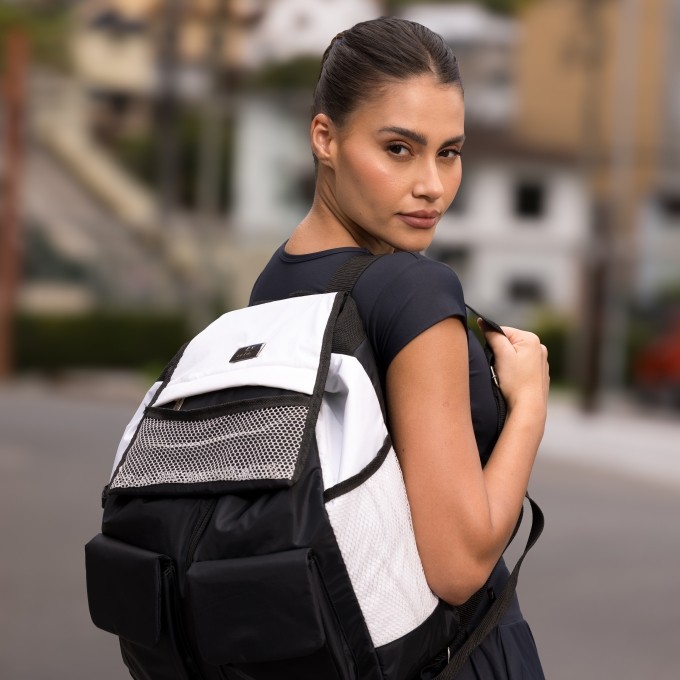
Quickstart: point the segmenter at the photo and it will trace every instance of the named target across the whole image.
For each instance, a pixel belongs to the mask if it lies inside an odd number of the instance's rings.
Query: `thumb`
[[[495,328],[482,318],[478,318],[477,322],[480,329],[484,335],[486,341],[491,349],[495,353],[506,351],[512,346],[512,343],[505,333],[510,330],[514,330],[507,327],[497,327]]]

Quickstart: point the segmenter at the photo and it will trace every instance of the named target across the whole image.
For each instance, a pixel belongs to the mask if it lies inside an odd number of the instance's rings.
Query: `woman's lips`
[[[439,218],[439,213],[435,211],[417,211],[410,213],[399,213],[398,217],[411,227],[423,229],[428,229],[432,228],[436,225]]]

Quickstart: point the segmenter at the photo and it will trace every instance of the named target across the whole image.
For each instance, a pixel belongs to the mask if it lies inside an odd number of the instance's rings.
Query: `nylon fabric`
[[[388,432],[383,421],[380,403],[370,379],[357,359],[346,355],[333,354],[323,400],[316,426],[316,434],[325,490],[358,473],[371,462],[382,446]]]
[[[318,371],[324,335],[335,300],[336,294],[306,296],[277,301],[277,312],[273,314],[269,303],[236,310],[220,317],[192,340],[185,350],[170,380],[157,400],[156,405],[163,405],[180,398],[240,385],[259,385],[291,390],[312,395]],[[231,356],[240,348],[259,344],[265,344],[259,355],[248,360],[230,363]]]

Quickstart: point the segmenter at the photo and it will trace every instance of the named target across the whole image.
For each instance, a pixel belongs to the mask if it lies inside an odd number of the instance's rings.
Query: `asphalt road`
[[[547,522],[546,533],[525,563],[519,586],[521,604],[536,636],[548,680],[638,680],[642,679],[673,680],[680,678],[680,528],[680,489],[588,467],[580,467],[544,456],[537,464],[532,485],[533,495],[543,506]],[[79,394],[22,384],[0,387],[0,676],[5,680],[117,680],[128,677],[118,655],[115,639],[90,624],[85,597],[83,544],[98,531],[101,513],[98,494],[107,479],[117,440],[135,405],[126,398],[98,400]]]

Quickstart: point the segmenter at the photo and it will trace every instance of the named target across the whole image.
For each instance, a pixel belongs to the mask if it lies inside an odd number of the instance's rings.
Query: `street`
[[[119,680],[127,677],[114,637],[96,629],[89,620],[85,595],[83,544],[98,531],[101,516],[100,491],[107,480],[118,439],[142,394],[141,387],[106,396],[48,386],[42,382],[23,382],[0,387],[0,525],[2,548],[0,567],[0,677],[7,680]],[[546,450],[537,463],[530,491],[546,512],[546,532],[525,562],[519,583],[520,601],[533,630],[548,680],[642,679],[675,680],[680,676],[680,607],[680,528],[680,486],[622,474],[609,468],[575,464]]]

